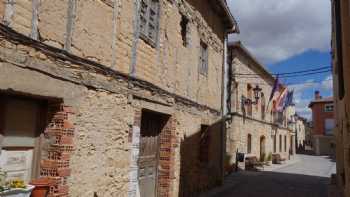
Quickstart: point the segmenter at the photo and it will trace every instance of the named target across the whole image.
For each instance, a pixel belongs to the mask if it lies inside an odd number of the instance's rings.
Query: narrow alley
[[[329,177],[336,171],[336,163],[329,158],[325,156],[297,155],[297,159],[298,161],[291,164],[286,164],[278,168],[278,167],[269,171],[268,170],[259,172],[245,171],[234,173],[226,178],[224,186],[223,186],[201,197],[229,197],[233,196],[256,197],[315,197],[324,197],[328,196],[327,187],[330,181]]]

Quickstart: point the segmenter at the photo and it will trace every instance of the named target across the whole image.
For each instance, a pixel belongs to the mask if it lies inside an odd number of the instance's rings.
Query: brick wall
[[[325,135],[325,120],[328,119],[333,119],[334,117],[334,112],[325,112],[324,109],[326,104],[331,104],[329,103],[314,103],[312,107],[313,128],[313,134],[316,135]]]
[[[41,177],[45,177],[48,178],[50,186],[49,197],[60,196],[69,196],[69,188],[67,182],[67,178],[71,175],[70,162],[70,156],[74,149],[73,141],[74,133],[74,127],[70,121],[70,117],[73,113],[72,107],[65,106],[61,103],[50,103],[48,109],[48,114],[49,122],[45,132],[46,145],[46,149],[42,157],[40,173]]]

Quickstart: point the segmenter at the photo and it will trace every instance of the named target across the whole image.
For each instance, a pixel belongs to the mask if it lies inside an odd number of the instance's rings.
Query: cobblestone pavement
[[[238,196],[245,197],[327,197],[328,195],[327,187],[329,183],[329,178],[332,173],[335,173],[335,163],[326,157],[298,155],[299,162],[288,165],[269,172],[244,172],[236,173],[227,177],[223,186],[207,193],[200,197],[234,197]]]

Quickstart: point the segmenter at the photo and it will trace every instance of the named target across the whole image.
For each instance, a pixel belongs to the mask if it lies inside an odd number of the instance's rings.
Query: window
[[[279,135],[279,152],[282,152],[282,135]]]
[[[140,36],[147,42],[153,46],[157,43],[158,36],[158,32],[159,14],[158,15],[159,7],[159,1],[157,0],[143,0],[141,1],[140,16]]]
[[[265,97],[263,93],[261,93],[261,119],[264,120],[265,120],[266,114],[266,102]]]
[[[205,125],[201,125],[200,138],[200,143],[199,160],[200,162],[206,164],[209,162],[209,151],[210,141],[209,126]]]
[[[45,117],[47,113],[45,110],[45,103],[40,101],[20,97],[0,96],[0,138],[4,138],[1,145],[2,149],[0,156],[0,167],[8,174],[7,179],[10,180],[16,178],[23,180],[27,183],[31,180],[39,177],[40,160],[39,160],[41,152],[40,141],[40,137],[44,130],[43,128],[46,121]]]
[[[247,152],[249,155],[252,151],[252,135],[250,134],[248,134],[247,139]]]
[[[248,100],[249,98],[252,102],[253,96],[253,89],[251,85],[249,83],[247,86],[247,94]],[[248,116],[252,116],[252,104],[248,104],[247,107],[247,112]]]
[[[284,152],[287,152],[287,136],[284,136]]]
[[[324,110],[326,112],[333,112],[334,110],[334,105],[332,104],[326,104]]]
[[[277,135],[274,135],[273,142],[273,152],[276,153],[277,151],[277,141],[276,143],[277,139]]]
[[[208,48],[207,44],[201,41],[200,44],[200,55],[199,66],[199,70],[200,74],[207,76],[208,74]]]
[[[189,21],[184,15],[182,15],[181,22],[180,21],[181,31],[181,35],[183,43],[183,46],[187,47],[189,44],[188,33],[189,29],[188,25]]]
[[[335,120],[333,119],[325,119],[325,124],[324,122],[325,130],[325,134],[328,135],[333,135],[333,130],[335,127]]]

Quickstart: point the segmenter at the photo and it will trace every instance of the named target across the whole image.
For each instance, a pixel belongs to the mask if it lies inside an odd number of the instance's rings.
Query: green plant
[[[260,157],[260,162],[264,162],[266,158],[266,154],[264,153],[262,153]]]
[[[272,161],[272,155],[271,151],[268,155],[266,160],[268,161]]]

